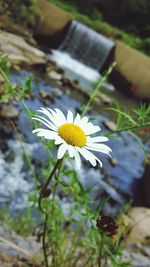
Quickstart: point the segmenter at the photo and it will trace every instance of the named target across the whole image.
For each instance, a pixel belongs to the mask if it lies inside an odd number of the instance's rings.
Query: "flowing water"
[[[100,71],[114,46],[115,45],[113,41],[96,32],[88,27],[74,20],[70,23],[69,29],[64,37],[64,39],[59,48],[62,51],[64,51],[69,54],[74,58],[88,66]]]

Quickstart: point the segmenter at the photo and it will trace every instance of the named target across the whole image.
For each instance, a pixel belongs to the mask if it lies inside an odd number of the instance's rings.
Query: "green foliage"
[[[9,0],[0,0],[3,2],[1,3],[4,9],[5,14],[12,18],[12,21],[16,23],[16,24],[20,24],[20,22],[22,26],[31,28],[33,25],[34,27],[38,18],[39,20],[40,16],[39,12],[37,9],[36,4],[36,0],[17,0],[13,1]]]
[[[71,5],[76,5],[81,13],[88,15],[90,18],[95,12],[100,12],[105,20],[112,24],[134,35],[136,35],[142,37],[146,37],[145,38],[150,36],[149,16],[150,12],[150,4],[149,0],[121,0],[123,1],[117,0],[106,0],[108,1],[102,0],[90,0],[86,1],[86,6],[84,0],[63,0],[64,6],[67,3]]]
[[[35,223],[31,214],[31,210],[29,209],[24,210],[24,213],[18,217],[14,218],[11,216],[10,212],[7,207],[5,207],[0,209],[0,221],[3,223],[7,223],[8,226],[18,234],[24,236],[26,236],[31,235],[35,225]]]

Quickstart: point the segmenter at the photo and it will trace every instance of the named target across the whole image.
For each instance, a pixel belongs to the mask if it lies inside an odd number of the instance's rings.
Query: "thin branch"
[[[135,130],[141,128],[149,126],[148,127],[150,126],[150,122],[149,122],[147,123],[146,123],[139,125],[128,127],[126,127],[116,130],[110,132],[105,134],[105,136],[109,136],[115,134],[120,133],[124,131],[128,131]]]

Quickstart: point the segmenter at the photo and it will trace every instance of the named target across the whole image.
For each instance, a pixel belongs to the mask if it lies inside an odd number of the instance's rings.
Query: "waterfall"
[[[64,37],[64,39],[59,48],[59,50],[63,51],[69,54],[74,58],[78,60],[88,66],[100,71],[101,70],[109,55],[114,46],[115,45],[113,41],[107,38],[93,30],[82,24],[74,20],[70,23],[69,29]]]

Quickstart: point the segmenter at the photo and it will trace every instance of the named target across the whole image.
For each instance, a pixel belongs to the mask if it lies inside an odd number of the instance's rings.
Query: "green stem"
[[[62,161],[62,160],[58,159],[56,163],[47,180],[40,192],[38,202],[39,210],[45,215],[44,224],[43,234],[42,241],[42,247],[44,256],[45,266],[46,267],[48,267],[48,260],[46,244],[46,239],[47,227],[48,215],[47,211],[43,210],[42,205],[42,198],[45,190],[51,181],[56,172],[60,165]]]
[[[38,202],[39,206],[39,210],[43,213],[44,212],[41,205],[41,201],[45,190],[51,181],[56,172],[56,171],[58,168],[62,160],[58,159],[53,169],[48,178],[46,182],[42,188],[39,195],[39,199]]]
[[[88,110],[92,103],[97,93],[103,84],[107,81],[109,76],[116,65],[116,62],[115,62],[111,64],[107,71],[105,75],[101,77],[101,78],[93,92],[90,96],[89,100],[86,105],[82,113],[82,116],[84,116]]]
[[[100,246],[98,260],[98,267],[101,267],[102,265],[102,254],[104,242],[104,234],[102,233],[101,237]]]
[[[3,77],[4,78],[6,82],[10,84],[10,82],[7,76],[4,71],[0,68],[0,72]]]
[[[144,124],[128,127],[126,127],[116,130],[110,132],[105,134],[105,136],[109,136],[115,134],[125,131],[129,131],[141,128],[145,127],[150,126],[150,122]]]
[[[59,184],[59,179],[62,167],[63,161],[63,159],[62,159],[59,165],[57,175],[55,175],[55,183],[53,193],[53,200],[52,213],[52,217],[55,218],[54,224],[55,222],[55,228],[57,232],[57,225],[55,213],[55,207],[54,203],[56,194],[57,188]],[[52,246],[52,253],[53,259],[52,257],[52,262],[54,266],[55,267],[59,266],[58,265],[57,258],[58,248],[57,250],[58,245],[57,244],[57,240],[55,240],[52,245],[51,248]]]
[[[47,227],[48,215],[46,212],[45,214],[44,226],[43,233],[42,241],[43,255],[44,253],[45,266],[48,267],[48,259],[46,247],[46,237]]]

